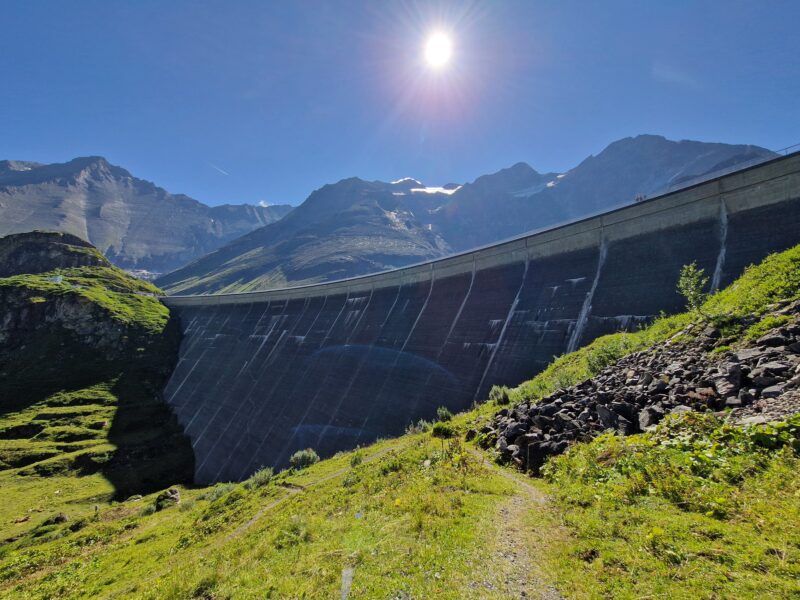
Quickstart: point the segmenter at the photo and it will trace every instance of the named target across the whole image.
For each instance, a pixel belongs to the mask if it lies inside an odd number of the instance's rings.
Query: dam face
[[[486,398],[492,384],[516,385],[541,371],[553,358],[607,333],[634,329],[662,312],[675,313],[685,307],[675,288],[681,266],[696,261],[721,288],[768,254],[800,243],[800,155],[795,154],[602,215],[427,264],[350,280],[283,290],[230,295],[163,298],[180,320],[184,336],[178,363],[164,394],[192,441],[196,458],[196,480],[200,483],[243,479],[261,466],[284,466],[293,452],[311,446],[322,456],[402,432],[411,421],[433,418],[439,405],[458,411]]]

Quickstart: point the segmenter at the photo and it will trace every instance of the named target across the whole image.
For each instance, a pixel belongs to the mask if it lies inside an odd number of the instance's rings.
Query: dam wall
[[[749,265],[800,242],[800,154],[793,154],[607,213],[440,260],[383,273],[336,282],[271,291],[209,296],[170,296],[163,299],[180,321],[183,333],[179,361],[163,394],[192,440],[196,458],[196,480],[201,483],[243,479],[261,466],[284,466],[293,452],[310,446],[324,456],[402,432],[411,421],[432,418],[440,405],[457,412],[484,398],[493,384],[516,385],[541,371],[556,356],[579,347],[606,333],[634,329],[659,314],[679,312],[685,307],[675,288],[681,266],[694,261],[711,276],[715,289],[729,284]]]

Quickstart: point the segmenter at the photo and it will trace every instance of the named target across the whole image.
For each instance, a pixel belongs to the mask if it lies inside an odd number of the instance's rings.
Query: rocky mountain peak
[[[525,162],[519,162],[509,167],[502,169],[494,173],[481,176],[471,183],[464,186],[480,193],[512,193],[519,193],[539,188],[552,178],[552,174],[541,174]]]
[[[0,235],[43,229],[65,231],[90,241],[116,264],[124,268],[161,273],[169,271],[215,249],[224,243],[283,217],[292,209],[286,205],[263,207],[236,205],[210,207],[183,194],[172,194],[150,182],[135,177],[124,168],[114,165],[102,156],[84,156],[63,163],[45,164],[12,160],[0,162]]]
[[[5,174],[24,172],[43,165],[39,163],[31,161],[9,160],[0,160],[0,178]]]

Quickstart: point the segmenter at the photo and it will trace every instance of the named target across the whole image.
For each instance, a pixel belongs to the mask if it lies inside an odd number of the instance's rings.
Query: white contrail
[[[222,174],[226,176],[230,176],[228,175],[230,174],[221,168],[208,161],[207,160],[207,164],[212,168]]]

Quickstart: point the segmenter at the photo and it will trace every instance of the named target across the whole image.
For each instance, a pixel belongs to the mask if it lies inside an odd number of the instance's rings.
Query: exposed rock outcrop
[[[8,277],[13,275],[42,273],[58,269],[89,266],[110,266],[109,262],[89,243],[74,235],[58,232],[36,231],[29,233],[10,235],[0,238],[0,277]]]
[[[710,352],[726,342],[713,326],[692,325],[680,335],[649,350],[632,353],[592,378],[572,387],[562,389],[534,404],[524,403],[499,411],[492,422],[481,431],[484,445],[494,445],[501,456],[536,474],[548,457],[562,453],[574,442],[588,440],[606,431],[627,435],[644,431],[656,424],[667,414],[684,411],[714,411],[739,424],[759,423],[779,419],[800,411],[800,323],[797,318],[800,308],[800,301],[775,308],[775,316],[793,315],[793,320],[768,332],[754,343],[728,351]]]
[[[101,350],[113,357],[128,343],[128,337],[136,335],[119,320],[110,318],[108,310],[100,304],[81,294],[64,292],[76,288],[76,284],[65,283],[61,275],[55,274],[40,281],[45,287],[25,284],[0,286],[0,356],[26,344],[36,332],[63,330],[73,335],[88,347]],[[55,232],[34,232],[0,237],[0,277],[43,274],[76,267],[111,267],[110,262],[89,243],[73,235]]]

